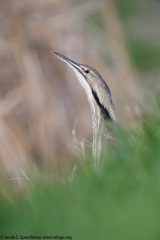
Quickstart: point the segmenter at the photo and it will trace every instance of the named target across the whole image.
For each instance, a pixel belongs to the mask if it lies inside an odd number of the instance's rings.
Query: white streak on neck
[[[87,95],[91,110],[92,121],[93,135],[93,155],[95,162],[95,164],[98,159],[100,154],[99,150],[100,151],[99,143],[100,141],[98,136],[99,132],[100,123],[100,119],[97,119],[96,110],[94,103],[95,100],[94,99],[91,89],[89,85],[85,79],[72,65],[68,64],[69,67],[73,70],[77,77],[81,86],[82,86],[85,91]]]
[[[86,93],[88,98],[89,103],[91,104],[92,101],[93,103],[93,97],[90,86],[89,85],[85,79],[77,70],[78,69],[76,69],[70,64],[67,65],[73,70],[77,77],[81,86],[82,86]]]

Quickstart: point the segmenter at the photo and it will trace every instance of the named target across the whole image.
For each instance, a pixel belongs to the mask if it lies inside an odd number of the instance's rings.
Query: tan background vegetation
[[[83,90],[80,86],[74,75],[67,66],[51,54],[51,50],[59,52],[69,57],[78,62],[84,63],[96,68],[104,78],[108,84],[111,90],[119,118],[123,123],[136,121],[140,116],[140,111],[137,105],[141,100],[143,96],[139,81],[139,77],[131,61],[127,48],[124,28],[119,16],[116,6],[113,1],[90,1],[38,0],[34,1],[30,0],[25,1],[19,0],[0,0],[0,62],[1,66],[0,79],[0,170],[2,177],[15,178],[20,179],[24,177],[23,171],[26,173],[28,168],[40,167],[45,170],[64,169],[73,161],[73,157],[75,153],[75,139],[82,148],[85,143],[85,139],[91,141],[91,120],[89,108],[86,96]],[[103,28],[91,20],[99,16]]]

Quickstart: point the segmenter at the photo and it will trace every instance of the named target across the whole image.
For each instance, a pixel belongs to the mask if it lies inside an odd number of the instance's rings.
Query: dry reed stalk
[[[105,69],[106,65],[95,49],[98,38],[91,42],[90,28],[97,29],[90,25],[86,26],[86,19],[93,14],[100,13],[103,17],[107,30],[112,28],[109,25],[110,18],[115,21],[119,21],[115,15],[107,17],[102,7],[104,3],[103,1],[86,1],[73,6],[64,0],[29,1],[13,0],[4,0],[0,2],[1,33],[0,42],[1,67],[0,80],[0,161],[2,171],[1,175],[9,177],[18,178],[24,177],[21,170],[31,168],[35,165],[40,167],[49,171],[60,169],[67,169],[73,159],[73,145],[72,131],[75,119],[79,119],[76,131],[81,143],[81,137],[88,139],[91,129],[91,122],[88,104],[86,97],[72,73],[68,71],[65,66],[51,55],[50,50],[54,50],[59,51],[76,60],[93,66],[97,65],[98,70],[106,74],[105,80],[108,76],[111,82],[114,75],[111,68],[107,67],[107,74]],[[120,59],[120,53],[111,52],[112,57]],[[112,89],[116,97],[116,89],[120,88],[116,84]],[[132,90],[128,84],[126,92]],[[105,51],[105,45],[102,45]]]

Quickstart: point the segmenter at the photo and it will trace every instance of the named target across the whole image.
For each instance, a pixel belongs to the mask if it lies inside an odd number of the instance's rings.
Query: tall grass
[[[35,177],[30,176],[30,182],[28,188],[24,191],[18,193],[11,190],[12,194],[7,197],[3,195],[0,199],[0,234],[16,235],[22,234],[23,236],[34,235],[43,236],[47,235],[52,236],[72,236],[73,239],[119,239],[127,239],[154,240],[160,238],[159,222],[160,216],[160,152],[159,148],[160,140],[160,130],[159,126],[160,112],[160,106],[155,106],[152,115],[145,114],[141,131],[134,130],[126,131],[120,129],[116,129],[117,143],[105,152],[103,164],[96,171],[92,166],[92,159],[80,159],[72,181],[70,181],[71,173],[64,177],[56,180],[53,178],[49,180],[43,178],[43,174],[39,174]]]

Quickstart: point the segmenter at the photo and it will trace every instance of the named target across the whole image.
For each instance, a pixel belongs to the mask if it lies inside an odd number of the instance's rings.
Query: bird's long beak
[[[68,66],[72,68],[73,66],[73,69],[78,69],[76,70],[82,74],[84,74],[83,71],[83,70],[81,66],[82,65],[72,60],[61,54],[57,52],[51,51],[51,53],[55,55],[63,61],[68,64]]]

